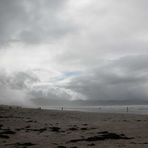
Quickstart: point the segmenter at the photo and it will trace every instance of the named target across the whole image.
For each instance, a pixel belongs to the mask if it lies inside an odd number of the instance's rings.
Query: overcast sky
[[[33,104],[32,99],[41,98],[60,100],[107,100],[148,99],[148,18],[148,0],[129,0],[125,1],[121,0],[61,0],[0,0],[0,104],[28,105]]]

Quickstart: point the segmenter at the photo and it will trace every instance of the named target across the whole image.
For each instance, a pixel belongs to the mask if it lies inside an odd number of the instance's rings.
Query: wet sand
[[[16,107],[0,106],[0,148],[87,148],[85,147],[92,148],[148,148],[148,115],[119,114],[99,113],[93,113],[70,111],[59,111],[51,110],[33,109]]]

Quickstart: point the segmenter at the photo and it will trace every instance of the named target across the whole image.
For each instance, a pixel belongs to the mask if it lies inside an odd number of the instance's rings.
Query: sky
[[[120,0],[108,0],[104,1],[100,0],[19,0],[0,0],[0,104],[24,105],[27,106],[36,104],[36,100],[40,99],[40,102],[47,100],[61,101],[86,100],[143,100],[148,100],[148,18],[147,0],[130,0],[126,1]]]

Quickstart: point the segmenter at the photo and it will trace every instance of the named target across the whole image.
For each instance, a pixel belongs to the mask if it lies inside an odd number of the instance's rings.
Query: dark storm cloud
[[[19,42],[36,43],[44,41],[49,41],[55,38],[57,38],[65,34],[72,28],[70,24],[69,24],[61,18],[63,17],[58,16],[59,14],[62,10],[66,1],[67,0],[41,0],[43,1],[37,0],[36,1],[30,0],[1,0],[0,3],[0,42],[1,44],[15,42]]]
[[[148,95],[147,91],[148,83],[148,73],[147,62],[148,56],[144,55],[140,55],[142,56],[133,56],[123,57],[119,59],[111,61],[110,61],[104,66],[100,68],[96,68],[92,70],[88,71],[88,73],[83,76],[73,80],[70,84],[69,87],[74,90],[85,95],[88,99],[99,100],[123,100],[125,99],[130,100],[135,99],[139,99],[144,100],[142,99],[147,99]],[[138,59],[140,58],[141,60]]]
[[[0,83],[4,85],[5,86],[9,87],[13,89],[23,89],[27,88],[27,85],[34,82],[38,82],[39,81],[36,76],[30,73],[29,75],[27,72],[19,72],[9,75],[5,72],[4,72],[0,74]]]
[[[24,9],[24,7],[21,2],[20,2],[17,0],[12,1],[10,0],[1,0],[0,3],[0,43],[7,42],[7,41],[15,39],[15,37],[14,37],[17,32],[18,31],[20,27],[24,27],[24,22],[28,20],[27,15]]]
[[[31,84],[39,81],[37,77],[34,75],[28,74],[24,72],[19,72],[17,73],[13,76],[9,77],[9,86],[13,89],[27,89],[29,84]]]
[[[29,94],[28,87],[30,83],[33,83],[38,82],[38,79],[34,76],[30,74],[28,74],[24,72],[19,72],[12,75],[9,75],[5,72],[1,72],[0,75],[0,103],[3,104],[23,105],[32,105],[29,99],[32,96]]]
[[[122,67],[120,68],[125,69],[131,72],[135,72],[137,71],[143,73],[146,71],[147,73],[148,69],[148,55],[143,55],[137,54],[139,55],[127,56],[119,58],[118,63],[117,67],[118,65],[118,68]],[[116,63],[113,63],[113,67],[115,64]]]
[[[30,105],[34,105],[34,102],[36,105],[36,99],[43,99],[43,103],[46,100],[50,100],[55,103],[57,101],[58,103],[60,99],[60,102],[68,100],[77,99],[82,99],[82,95],[70,89],[68,89],[63,85],[55,85],[54,83],[46,82],[42,82],[38,79],[37,75],[30,71],[26,71],[24,72],[17,72],[10,75],[5,72],[2,73],[1,71],[0,76],[0,103],[3,104],[7,104]]]

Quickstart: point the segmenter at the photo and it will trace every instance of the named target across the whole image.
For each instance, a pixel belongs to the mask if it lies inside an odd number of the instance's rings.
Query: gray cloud
[[[93,0],[88,6],[83,8],[80,12],[78,10],[78,15],[74,16],[76,22],[78,20],[78,25],[82,27],[80,30],[74,34],[73,33],[68,41],[68,47],[65,53],[60,57],[62,61],[66,60],[69,62],[71,58],[75,61],[79,61],[83,64],[96,63],[99,58],[106,58],[110,57],[112,58],[132,54],[144,54],[142,53],[148,54],[147,50],[148,44],[147,45],[148,37],[148,31],[147,27],[148,23],[147,19],[148,15],[146,6],[147,2],[146,0],[138,1],[131,0],[127,2],[123,2],[115,0],[114,1],[110,0],[105,2],[97,1]],[[70,19],[73,20],[73,18]]]
[[[0,72],[0,102],[5,103],[12,102],[29,103],[33,99],[34,103],[36,98],[43,98],[46,100],[60,100],[64,101],[69,100],[85,99],[92,100],[130,100],[138,99],[140,100],[148,98],[147,90],[148,80],[147,76],[148,72],[148,18],[147,0],[131,0],[127,1],[111,0],[104,1],[98,0],[79,1],[69,0],[12,0],[0,0],[0,48],[5,49],[4,44],[7,50],[0,50],[0,69],[8,72],[4,73]],[[62,77],[61,73],[68,72],[72,72],[81,71],[77,76],[70,78],[66,75]],[[39,69],[35,73],[35,69]]]
[[[24,0],[20,1],[18,0],[10,1],[12,0],[1,0],[0,3],[0,42],[1,44],[15,42],[35,43],[39,43],[43,41],[49,41],[64,35],[65,34],[71,30],[72,28],[71,24],[60,17],[59,14],[64,8],[64,4],[66,3],[66,0],[42,0],[44,1],[36,0],[37,1],[29,0]]]
[[[84,94],[88,99],[97,100],[121,100],[128,99],[126,100],[139,99],[144,100],[148,98],[147,89],[148,83],[148,79],[147,75],[148,73],[148,69],[145,64],[145,66],[143,66],[146,62],[148,58],[148,56],[142,55],[140,57],[141,61],[140,59],[139,61],[139,56],[130,56],[121,58],[113,61],[109,61],[105,66],[93,69],[83,76],[75,79],[69,84],[69,88],[73,89],[78,92]]]
[[[28,87],[29,83],[34,83],[38,81],[38,79],[34,76],[32,76],[24,72],[19,72],[10,76],[5,72],[1,72],[0,77],[0,103],[3,104],[7,104],[12,105],[10,104],[17,105],[26,105],[28,106],[33,105],[30,101],[30,99],[31,95],[29,94]]]
[[[83,95],[82,95],[75,91],[71,89],[66,88],[64,85],[60,85],[49,82],[41,82],[36,74],[30,71],[26,71],[24,72],[17,72],[12,74],[14,75],[10,75],[7,73],[6,72],[0,73],[0,103],[5,104],[7,104],[28,105],[26,106],[30,105],[31,106],[36,105],[36,100],[40,99],[46,100],[53,100],[53,102],[60,101],[60,102],[65,101],[79,99],[83,99]]]
[[[39,105],[39,104],[43,105],[52,104],[62,104],[66,103],[71,105],[69,100],[92,100],[90,101],[97,100],[127,100],[131,101],[136,100],[147,100],[148,96],[147,90],[148,82],[148,70],[146,63],[148,56],[144,55],[136,56],[127,56],[114,60],[110,60],[101,66],[97,67],[87,70],[87,73],[83,73],[83,74],[72,78],[72,80],[66,84],[60,84],[61,79],[59,82],[52,82],[48,81],[44,82],[40,82],[36,74],[29,71],[23,72],[19,72],[12,75],[11,76],[5,73],[1,73],[0,78],[0,88],[1,94],[0,92],[1,103],[8,104],[30,104],[34,105],[35,104]],[[141,59],[143,60],[139,60],[139,56]]]

